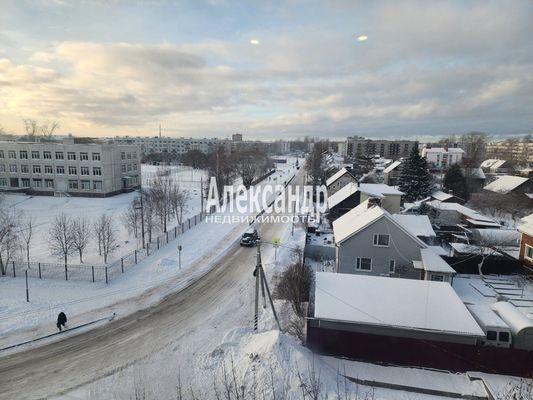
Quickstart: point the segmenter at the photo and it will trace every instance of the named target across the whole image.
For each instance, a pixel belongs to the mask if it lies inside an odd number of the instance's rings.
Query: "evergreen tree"
[[[465,201],[467,201],[469,197],[469,193],[467,188],[466,179],[462,172],[461,168],[457,164],[453,164],[447,171],[444,178],[443,184],[444,190]]]
[[[408,202],[412,202],[426,198],[430,193],[431,189],[432,177],[428,168],[426,159],[420,156],[418,148],[418,145],[415,145],[406,161],[403,164],[402,170],[399,179],[399,190],[405,194],[403,199]]]

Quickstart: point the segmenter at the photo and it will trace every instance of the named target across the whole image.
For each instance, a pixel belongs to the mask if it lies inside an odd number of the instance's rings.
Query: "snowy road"
[[[256,258],[255,248],[244,248],[234,245],[231,252],[205,276],[182,291],[169,295],[158,305],[135,313],[93,330],[41,347],[4,357],[0,366],[0,399],[23,399],[44,398],[63,393],[110,375],[173,344],[177,345],[181,338],[188,337],[201,330],[211,331],[210,336],[216,337],[248,320],[252,321],[251,309],[254,279],[252,273]],[[266,240],[279,235],[285,226],[271,223],[258,227],[261,237]],[[196,352],[204,345],[200,342],[191,341],[196,344],[186,350],[192,353]]]

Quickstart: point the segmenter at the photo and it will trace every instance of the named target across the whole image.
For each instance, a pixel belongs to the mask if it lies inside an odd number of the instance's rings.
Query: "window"
[[[533,247],[526,245],[525,256],[525,258],[530,259],[530,260],[533,259]]]
[[[19,152],[19,158],[22,159],[28,159],[28,152],[26,150],[22,150],[20,151]]]
[[[68,152],[67,155],[67,160],[76,160],[76,153],[74,152]]]
[[[42,187],[42,180],[40,179],[33,179],[32,182],[33,183],[32,186],[36,188],[38,188]]]
[[[88,161],[88,153],[84,152],[80,152],[80,160],[83,161]]]
[[[11,173],[17,173],[17,165],[11,165],[9,166],[10,172]]]
[[[70,166],[68,167],[69,175],[76,175],[77,173],[77,168],[74,166]]]
[[[389,272],[391,273],[395,273],[395,260],[389,260]]]
[[[54,180],[52,179],[45,179],[45,187],[48,188],[53,188],[54,186]]]
[[[80,167],[80,174],[83,175],[89,175],[89,167]]]
[[[137,152],[133,152],[133,159],[137,159]]]
[[[96,190],[102,190],[102,181],[93,181],[93,189]]]
[[[430,279],[432,281],[443,282],[444,280],[444,276],[439,274],[431,274]]]
[[[497,340],[497,332],[495,331],[490,330],[488,331],[487,332],[487,340],[489,340],[493,341]]]
[[[90,181],[88,180],[81,180],[81,189],[84,190],[89,190],[90,188]]]
[[[27,165],[21,165],[21,173],[29,173],[29,166]]]
[[[357,258],[356,261],[356,270],[360,270],[371,271],[372,262],[371,258]]]
[[[69,189],[78,189],[78,181],[76,180],[70,180],[68,181]]]
[[[124,163],[122,166],[122,171],[123,173],[126,172],[126,166]]]
[[[508,342],[510,341],[510,337],[508,332],[499,332],[499,341],[502,342]]]
[[[44,166],[44,173],[47,174],[53,174],[53,167],[48,165],[46,166]]]
[[[132,165],[130,164],[128,164],[127,167],[128,172],[132,171]]]
[[[0,172],[5,172],[6,168],[5,170],[5,166],[4,164],[0,164]]]
[[[125,152],[121,152],[121,159],[124,160],[126,159],[126,153]]]
[[[0,186],[7,186],[7,179],[5,178],[0,178]]]
[[[21,179],[22,183],[22,187],[30,187],[30,179],[28,178],[23,178]]]
[[[57,166],[56,169],[56,174],[63,174],[65,173],[64,166]]]
[[[133,170],[136,171],[137,171],[137,164],[133,164]]]
[[[0,150],[0,158],[4,158],[4,150]]]
[[[93,167],[93,175],[100,176],[102,175],[101,170],[101,168],[99,167]]]
[[[11,159],[16,159],[16,152],[13,150],[9,150],[8,153],[8,157]]]
[[[32,159],[39,159],[40,157],[39,151],[32,151],[31,153]],[[51,153],[49,152],[48,152],[49,154]]]
[[[387,234],[375,234],[373,240],[374,247],[375,246],[389,247],[389,235]]]
[[[63,160],[64,158],[64,153],[62,152],[55,152],[55,159],[58,160]]]
[[[52,155],[50,151],[43,151],[43,158],[46,159],[52,159]],[[32,159],[33,157],[33,153],[37,153],[37,159],[38,157],[38,152],[32,152]]]
[[[37,173],[35,174],[39,173],[40,175],[41,171],[41,166],[39,165],[33,165],[33,173]]]
[[[128,152],[127,155],[127,159],[131,159],[132,156],[130,152]]]
[[[100,153],[92,153],[92,160],[95,161],[99,161],[101,160]]]

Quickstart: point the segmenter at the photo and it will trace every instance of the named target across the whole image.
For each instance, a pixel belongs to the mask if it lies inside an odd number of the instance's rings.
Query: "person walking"
[[[57,319],[57,323],[56,325],[60,332],[62,331],[62,327],[65,327],[67,320],[67,318],[64,312],[60,312],[58,315]]]

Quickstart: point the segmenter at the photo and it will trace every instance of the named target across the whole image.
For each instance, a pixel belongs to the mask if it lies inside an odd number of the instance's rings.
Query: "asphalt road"
[[[170,345],[196,329],[211,329],[213,335],[220,336],[222,329],[231,329],[238,320],[242,320],[242,313],[250,313],[254,281],[252,274],[256,258],[255,248],[241,248],[237,243],[225,258],[221,261],[204,277],[183,290],[168,296],[159,304],[148,309],[138,311],[128,316],[113,321],[99,328],[53,343],[0,358],[0,398],[9,400],[46,398],[64,393],[114,373]],[[263,240],[278,236],[283,228],[282,224],[264,224],[257,229]],[[224,326],[213,326],[209,319],[213,310],[220,314]],[[235,301],[235,296],[239,297],[240,301]]]

